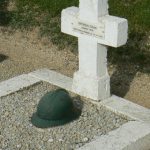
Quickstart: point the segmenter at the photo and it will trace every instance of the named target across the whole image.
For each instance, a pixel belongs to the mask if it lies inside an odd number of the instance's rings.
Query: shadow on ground
[[[7,10],[8,2],[7,0],[0,0],[0,26],[7,26],[9,24],[11,17],[11,13]]]
[[[4,60],[8,59],[8,56],[1,54],[0,55],[0,62],[4,61]]]
[[[133,80],[137,73],[138,72],[144,73],[146,74],[150,74],[150,52],[148,47],[146,47],[146,42],[148,38],[148,36],[142,33],[137,33],[133,32],[130,35],[128,42],[126,45],[118,49],[112,48],[109,49],[109,59],[110,63],[116,66],[116,71],[112,74],[111,79],[111,91],[112,93],[117,95],[123,97],[127,94],[130,88],[130,86]]]

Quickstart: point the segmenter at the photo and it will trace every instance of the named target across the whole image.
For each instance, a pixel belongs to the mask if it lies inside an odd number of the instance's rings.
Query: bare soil
[[[0,28],[0,81],[6,80],[15,76],[33,71],[37,69],[44,68],[55,70],[68,76],[72,77],[74,72],[78,69],[78,58],[77,53],[73,53],[67,48],[63,50],[59,50],[56,46],[51,43],[45,38],[39,38],[37,32],[38,34],[38,29],[34,29],[33,31],[27,31],[25,32],[17,31],[13,33],[9,32],[4,28]],[[142,71],[138,71],[138,66],[120,65],[115,65],[109,64],[108,66],[111,79],[111,83],[112,93],[125,98],[133,102],[148,108],[150,108],[150,73]]]

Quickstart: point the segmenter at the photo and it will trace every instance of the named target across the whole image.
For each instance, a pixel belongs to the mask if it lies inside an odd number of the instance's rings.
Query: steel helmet
[[[63,89],[58,89],[48,93],[44,96],[41,99],[39,103],[37,108],[37,112],[33,114],[32,118],[31,119],[32,124],[39,128],[46,128],[61,125],[63,125],[79,117],[81,111],[76,108],[75,107],[72,99],[67,91]]]

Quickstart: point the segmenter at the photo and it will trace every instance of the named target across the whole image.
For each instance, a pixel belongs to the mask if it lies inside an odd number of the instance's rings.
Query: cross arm
[[[73,36],[79,37],[83,37],[87,36],[91,37],[97,41],[98,43],[114,47],[118,47],[123,45],[127,42],[127,38],[128,24],[127,20],[122,18],[110,16],[111,15],[106,15],[102,17],[99,17],[99,22],[97,23],[90,23],[90,19],[89,21],[85,20],[81,20],[79,17],[79,8],[75,7],[70,7],[68,8],[63,10],[62,12],[61,19],[62,19],[61,24],[61,28],[62,32]]]

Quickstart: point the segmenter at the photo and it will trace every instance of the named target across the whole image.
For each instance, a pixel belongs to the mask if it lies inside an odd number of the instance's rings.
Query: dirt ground
[[[0,82],[21,74],[26,73],[42,68],[46,68],[50,69],[55,70],[68,76],[72,77],[74,72],[78,69],[78,59],[77,54],[72,53],[69,49],[59,50],[56,46],[51,43],[45,38],[38,38],[37,34],[37,30],[25,32],[17,31],[14,33],[9,33],[4,28],[0,28]],[[125,98],[133,102],[148,108],[150,108],[150,74],[145,71],[138,71],[138,66],[118,65],[108,65],[109,71],[111,78],[111,87],[112,93]]]

